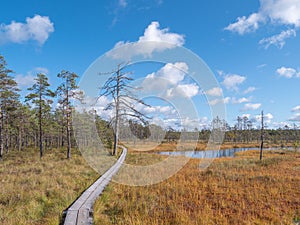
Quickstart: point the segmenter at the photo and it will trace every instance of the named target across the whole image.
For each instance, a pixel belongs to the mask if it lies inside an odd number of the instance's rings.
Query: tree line
[[[21,103],[20,96],[20,90],[17,83],[12,75],[13,71],[8,68],[4,57],[0,55],[0,144],[0,159],[2,159],[4,153],[8,153],[10,150],[15,149],[21,151],[29,147],[35,147],[39,149],[41,159],[45,148],[62,147],[67,146],[67,158],[70,158],[72,144],[75,145],[75,141],[71,139],[71,127],[72,107],[71,100],[75,98],[81,99],[83,94],[79,91],[75,91],[79,88],[76,84],[77,74],[67,71],[62,70],[56,77],[63,79],[61,85],[55,90],[51,90],[46,74],[38,73],[34,79],[34,83],[28,90],[29,94],[25,96],[25,101]],[[53,111],[52,105],[54,97],[57,97],[58,105]]]
[[[29,147],[38,148],[41,159],[45,149],[58,148],[66,148],[66,157],[71,158],[71,148],[76,146],[76,142],[73,136],[72,121],[72,116],[74,108],[71,102],[75,99],[82,101],[83,95],[76,83],[78,75],[72,72],[63,70],[56,76],[61,79],[61,83],[56,90],[52,90],[46,74],[38,73],[34,80],[34,84],[28,89],[29,94],[25,96],[25,100],[21,102],[20,90],[17,83],[12,75],[13,71],[9,69],[4,57],[0,55],[0,161],[3,155],[11,150],[15,150],[22,151]],[[165,129],[157,125],[147,123],[148,117],[135,110],[135,108],[129,105],[128,98],[142,104],[146,104],[142,101],[133,97],[130,93],[130,89],[134,89],[127,84],[130,80],[122,70],[119,65],[113,76],[108,81],[102,90],[101,96],[109,95],[115,100],[106,107],[109,108],[115,108],[118,113],[114,117],[116,122],[106,121],[98,115],[92,110],[88,112],[81,112],[90,115],[94,113],[97,130],[100,138],[108,149],[113,149],[113,153],[116,153],[116,147],[119,136],[123,140],[133,140],[137,138],[141,140],[160,141],[163,134],[163,141],[175,141],[179,139],[181,132],[171,129]],[[253,122],[246,117],[237,117],[237,123],[231,128],[227,122],[217,117],[213,119],[211,126],[209,129],[195,130],[199,135],[199,141],[207,142],[210,136],[219,140],[212,131],[212,129],[221,129],[225,132],[224,141],[234,143],[250,143],[260,141],[260,130],[253,128]],[[276,130],[272,129],[265,129],[265,140],[277,144],[285,145],[292,144],[298,147],[299,134],[299,129],[294,124],[294,127],[285,127]],[[53,108],[51,105],[56,97],[57,107]],[[128,125],[122,125],[122,129],[119,129],[124,119]],[[133,119],[125,118],[132,115]],[[87,127],[82,129],[90,129]]]

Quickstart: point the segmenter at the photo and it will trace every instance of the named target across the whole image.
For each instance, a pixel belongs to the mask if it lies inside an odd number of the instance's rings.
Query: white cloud
[[[260,25],[265,23],[269,21],[274,24],[285,25],[291,25],[295,27],[300,27],[300,0],[260,0],[260,7],[257,13],[253,13],[247,17],[246,16],[238,17],[236,22],[228,25],[225,29],[230,31],[239,33],[241,35],[250,32],[256,31]]]
[[[300,72],[293,68],[281,67],[280,69],[279,67],[276,71],[278,75],[279,74],[281,76],[288,78],[296,77],[300,77]]]
[[[112,51],[107,54],[107,56],[117,59],[129,59],[133,56],[140,55],[150,55],[156,51],[161,51],[183,45],[185,41],[184,36],[176,33],[171,33],[168,28],[160,29],[160,25],[159,22],[153,21],[145,30],[143,36],[139,37],[139,40],[135,42],[127,42],[121,41],[117,43]]]
[[[293,115],[289,120],[291,121],[295,121],[296,122],[300,121],[300,113],[297,113]]]
[[[261,104],[259,103],[249,103],[245,104],[243,109],[241,110],[243,111],[256,110],[260,108],[261,106]]]
[[[199,89],[198,85],[194,84],[179,84],[177,87],[168,89],[167,92],[167,97],[170,98],[181,96],[187,98],[191,98],[195,96],[199,93]]]
[[[292,112],[295,112],[300,111],[300,105],[295,107],[292,109]]]
[[[293,29],[289,29],[285,31],[282,31],[280,34],[276,35],[266,38],[263,39],[259,41],[259,44],[264,45],[264,48],[267,49],[270,47],[268,46],[274,45],[278,47],[280,50],[286,44],[285,39],[292,37],[296,37],[296,31]]]
[[[266,113],[268,114],[264,114],[264,124],[269,124],[273,121],[271,120],[275,117],[270,113]],[[261,122],[261,118],[262,118],[261,114],[257,115],[255,117],[256,122]]]
[[[230,104],[228,103],[235,104],[240,104],[245,103],[250,101],[250,99],[243,97],[238,99],[234,97],[233,98],[229,97],[225,97],[224,99],[220,98],[214,99],[210,101],[209,102],[210,105],[223,104]]]
[[[184,39],[183,35],[181,35],[174,33],[170,33],[168,28],[163,29],[159,29],[160,25],[159,22],[153,21],[145,30],[144,35],[139,38],[139,42],[148,41],[165,42],[173,44],[178,46],[182,46],[184,43]]]
[[[35,83],[34,79],[36,78],[36,74],[38,73],[42,73],[46,75],[50,74],[49,73],[49,70],[47,68],[41,67],[37,67],[27,73],[26,75],[19,74],[15,76],[15,79],[20,89],[21,88],[28,87],[33,85]]]
[[[223,92],[221,88],[219,87],[215,87],[205,92],[205,94],[216,97],[218,97],[222,96]]]
[[[45,16],[35,15],[35,16],[31,18],[27,17],[26,19],[26,23],[22,23],[13,21],[8,25],[2,24],[0,26],[0,44],[10,43],[23,43],[31,40],[36,41],[41,45],[45,43],[45,42],[49,37],[50,33],[54,32],[54,24],[50,21],[49,17]]]
[[[261,6],[260,13],[269,17],[271,21],[272,22],[287,25],[294,25],[295,27],[299,27],[300,25],[300,1],[298,0],[260,0],[261,4]]]
[[[46,75],[50,74],[49,73],[49,70],[47,68],[41,67],[37,67],[33,70],[37,73],[42,73]]]
[[[182,62],[177,62],[173,64],[172,63],[168,63],[163,67],[156,73],[156,76],[163,78],[167,80],[172,84],[175,85],[182,81],[183,81],[186,72],[187,74],[188,70],[188,66],[186,63]]]
[[[188,71],[188,67],[186,63],[182,62],[178,62],[174,63],[168,63],[163,67],[156,72],[147,75],[142,85],[145,90],[164,90],[168,88],[170,86],[176,86],[180,82],[184,80],[185,75]]]
[[[262,16],[261,15],[257,13],[253,13],[247,18],[246,16],[240,17],[237,18],[237,22],[230,24],[224,29],[230,31],[240,33],[238,34],[242,35],[249,32],[256,31],[259,27],[259,23],[263,21],[264,20]]]
[[[136,107],[137,110],[148,115],[155,115],[156,118],[159,114],[163,114],[164,116],[177,115],[177,113],[175,109],[173,107],[169,106],[146,106],[142,104],[138,104]]]
[[[242,98],[236,99],[237,98],[232,98],[231,102],[233,103],[231,104],[238,104],[245,103],[251,101],[247,98],[243,97]]]
[[[236,90],[237,92],[238,88],[238,85],[242,84],[246,79],[246,77],[238,75],[237,75],[233,74],[235,75],[226,75],[223,82],[222,83],[225,87],[226,88],[230,90]]]
[[[17,83],[20,88],[23,87],[28,87],[33,85],[35,81],[34,82],[35,76],[31,75],[33,74],[28,74],[24,76],[25,75],[19,74],[15,76],[15,79]]]
[[[219,104],[228,104],[230,102],[231,98],[229,97],[224,97],[226,98],[221,98],[212,100],[208,102],[209,104],[209,105],[213,106]]]
[[[256,88],[254,87],[250,87],[248,88],[242,93],[246,94],[250,93],[256,90]]]
[[[189,98],[196,96],[199,92],[199,86],[194,83],[188,83],[182,84],[185,78],[185,74],[188,73],[189,68],[187,64],[183,62],[178,62],[174,63],[168,63],[163,67],[156,72],[150,74],[146,76],[145,80],[143,81],[142,86],[145,91],[155,91],[164,92],[163,96],[170,98],[179,96]]]

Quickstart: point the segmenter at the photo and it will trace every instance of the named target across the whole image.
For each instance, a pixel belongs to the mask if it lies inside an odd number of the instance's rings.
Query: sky
[[[140,73],[149,86],[164,88],[167,100],[179,95],[195,103],[199,116],[198,124],[205,128],[211,119],[210,108],[223,103],[226,107],[226,119],[230,125],[235,125],[237,116],[246,116],[258,125],[260,113],[263,109],[268,127],[277,128],[287,125],[291,127],[295,124],[300,125],[300,67],[299,63],[300,53],[300,0],[223,0],[200,1],[192,0],[183,1],[175,0],[105,0],[69,1],[10,0],[2,2],[0,18],[0,54],[4,56],[25,96],[27,87],[32,86],[36,73],[45,73],[54,89],[60,81],[56,76],[63,69],[77,73],[82,78],[92,63],[112,49],[127,46],[136,46],[145,41],[162,41],[188,49],[200,57],[211,70],[218,84],[210,89],[204,90],[193,80],[189,79],[190,66],[184,61],[138,66],[132,69]],[[152,108],[142,108],[146,112],[163,115],[171,123],[178,115],[171,106],[173,104],[163,104],[158,101],[151,101],[156,105]],[[150,54],[161,51],[158,46],[149,49],[137,50],[139,54]],[[158,79],[164,79],[169,82],[157,83]],[[103,99],[102,104],[107,103],[108,99]],[[162,50],[169,49],[163,45]]]

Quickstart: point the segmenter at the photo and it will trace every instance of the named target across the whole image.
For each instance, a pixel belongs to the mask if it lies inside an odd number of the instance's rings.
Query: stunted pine
[[[67,158],[69,159],[71,156],[71,130],[72,110],[72,106],[71,101],[72,99],[76,99],[82,101],[83,97],[83,93],[77,89],[79,88],[76,84],[76,80],[78,77],[78,75],[74,73],[67,71],[64,70],[56,76],[63,80],[63,83],[57,88],[56,92],[59,97],[59,103],[61,106],[63,118],[65,119],[66,128],[67,146]]]
[[[17,84],[13,77],[9,75],[13,71],[6,67],[7,65],[5,60],[3,56],[0,55],[0,160],[2,159],[4,148],[4,146],[7,152],[8,150],[8,146],[9,132],[8,134],[9,120],[10,116],[14,110],[16,110],[18,102],[19,96],[18,91]]]
[[[35,82],[32,87],[28,88],[28,90],[32,92],[26,96],[26,101],[30,101],[34,104],[37,111],[37,115],[39,127],[39,138],[40,158],[44,157],[43,156],[43,127],[45,123],[45,115],[49,112],[51,108],[50,104],[53,102],[51,98],[53,98],[56,94],[49,89],[50,84],[48,83],[48,79],[46,75],[41,73],[39,73],[35,79],[34,78]]]

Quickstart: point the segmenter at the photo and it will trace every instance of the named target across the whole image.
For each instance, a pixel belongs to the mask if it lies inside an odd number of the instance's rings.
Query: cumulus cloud
[[[280,67],[282,68],[278,68],[276,71],[278,75],[279,74],[281,76],[288,78],[296,77],[300,77],[300,72],[293,68],[284,67]]]
[[[194,84],[180,84],[176,87],[168,89],[167,92],[167,97],[170,98],[178,96],[181,96],[187,98],[191,98],[195,96],[199,93],[199,89],[198,85]]]
[[[242,35],[249,32],[256,31],[259,27],[259,23],[263,21],[264,19],[261,15],[257,13],[253,13],[247,18],[246,16],[240,17],[238,17],[236,22],[228,25],[225,29],[226,30],[227,30],[239,33],[241,35]]]
[[[173,44],[178,46],[182,46],[184,43],[184,36],[176,33],[170,33],[168,28],[160,29],[160,25],[159,22],[154,21],[145,29],[144,34],[144,35],[139,38],[139,42],[148,41],[165,42]]]
[[[205,91],[205,94],[216,97],[218,97],[222,96],[223,92],[221,88],[219,87],[215,87],[209,90]]]
[[[35,15],[35,16],[31,18],[27,17],[25,23],[22,23],[13,21],[9,24],[8,25],[2,24],[0,26],[0,44],[13,43],[24,43],[28,41],[35,41],[39,43],[37,44],[43,45],[47,40],[52,32],[54,32],[54,24],[50,21],[49,17],[45,16]]]
[[[276,46],[280,49],[282,49],[286,42],[284,41],[288,38],[292,37],[296,37],[296,33],[295,29],[289,29],[285,31],[282,31],[280,34],[276,35],[266,38],[263,39],[259,41],[259,44],[264,45],[264,48],[267,49],[272,45]]]
[[[143,89],[147,91],[165,91],[164,96],[168,98],[172,98],[178,96],[189,98],[196,96],[199,92],[199,86],[194,83],[183,83],[185,78],[185,74],[188,73],[188,69],[189,69],[187,64],[183,62],[178,62],[174,63],[168,63],[163,67],[156,72],[154,72],[146,76],[146,77],[142,84]]]
[[[258,12],[253,13],[247,17],[246,16],[238,17],[236,22],[230,24],[224,29],[230,31],[240,33],[238,34],[242,35],[249,32],[253,32],[257,30],[261,24],[263,24],[269,21],[274,24],[286,25],[290,25],[296,27],[300,27],[300,0],[260,0],[260,7]]]
[[[159,22],[153,21],[145,30],[143,36],[139,37],[139,40],[135,42],[128,42],[120,41],[114,46],[114,50],[108,53],[107,56],[117,59],[129,59],[133,56],[138,55],[150,55],[156,51],[161,51],[183,45],[185,41],[184,36],[176,33],[171,33],[168,28],[160,29],[160,25]]]
[[[246,79],[246,77],[234,74],[235,75],[226,75],[223,82],[222,83],[225,87],[226,89],[233,90],[237,91],[238,89],[238,85],[242,84]]]
[[[261,103],[248,103],[246,104],[245,104],[243,109],[241,110],[244,111],[256,110],[259,109],[261,107]]]

